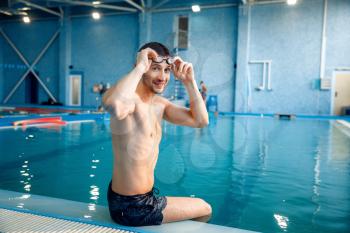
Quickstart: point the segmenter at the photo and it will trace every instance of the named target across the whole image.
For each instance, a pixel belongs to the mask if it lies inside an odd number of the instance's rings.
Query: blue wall
[[[3,30],[15,45],[29,63],[31,65],[43,48],[51,38],[57,29],[58,25],[57,21],[35,21],[30,24],[16,23],[18,22],[3,23],[2,26]],[[9,93],[18,81],[27,70],[26,66],[8,43],[4,40],[2,53],[3,55],[3,61],[6,65],[3,71],[4,78],[3,81],[3,88],[4,98]],[[39,73],[41,79],[56,98],[58,91],[58,60],[57,56],[58,52],[58,40],[56,39],[37,64],[35,68]],[[25,99],[24,97],[25,89],[25,80],[7,103],[12,104],[23,104]],[[39,88],[39,101],[47,101],[48,96],[41,86]]]
[[[326,72],[326,76],[332,76],[332,71],[337,67],[350,67],[350,0],[336,0],[334,1],[329,1],[328,12],[327,42],[327,49]]]
[[[238,57],[240,61],[238,66],[235,110],[239,112],[254,112],[273,113],[278,112],[304,114],[330,114],[330,91],[321,91],[319,87],[323,10],[323,0],[315,0],[311,1],[300,1],[295,7],[282,4],[252,5],[250,11],[250,29],[249,25],[249,9],[241,9],[239,19],[239,46]],[[343,0],[328,1],[328,29],[327,34],[328,38],[326,62],[326,77],[331,79],[331,73],[335,66],[350,66],[349,42],[350,24],[349,18],[350,2]],[[256,91],[255,89],[261,82],[262,66],[250,65],[246,68],[247,57],[251,60],[272,60],[271,77],[272,91]],[[247,36],[250,32],[250,40]],[[249,73],[250,75],[250,86],[249,83]]]
[[[86,106],[97,106],[101,103],[98,95],[92,92],[92,88],[95,83],[106,82],[113,84],[131,70],[134,64],[138,45],[138,14],[126,14],[114,16],[104,16],[99,21],[95,21],[90,18],[76,18],[72,19],[72,44],[71,48],[72,52],[72,64],[74,67],[73,72],[82,72],[84,80],[83,91],[84,92],[83,103]]]
[[[155,13],[152,15],[151,40],[160,41],[173,49],[174,33],[173,27],[177,16],[186,15],[189,17],[189,46],[188,50],[179,51],[179,55],[184,59],[194,64],[196,78],[198,85],[200,80],[204,81],[208,88],[208,95],[214,94],[219,96],[219,111],[233,111],[234,85],[235,72],[234,71],[234,63],[236,62],[237,12],[237,7],[226,7],[228,8],[210,9],[206,9],[197,14],[190,11],[163,13]],[[170,82],[167,90],[164,95],[169,96],[174,95],[174,82]]]
[[[77,18],[65,18],[60,36],[36,66],[43,80],[55,97],[67,105],[67,82],[69,72],[79,72],[83,74],[83,106],[97,106],[100,102],[98,95],[92,92],[93,84],[101,82],[114,83],[129,71],[133,66],[137,49],[142,43],[154,40],[162,42],[172,48],[174,38],[173,29],[176,15],[188,15],[190,24],[189,39],[190,49],[178,52],[180,56],[194,64],[197,82],[203,80],[208,86],[209,94],[219,95],[219,111],[256,112],[283,112],[305,114],[331,114],[331,91],[321,91],[319,87],[323,8],[324,0],[304,0],[293,6],[278,4],[252,5],[249,12],[248,6],[205,9],[196,14],[189,11],[176,11],[148,14],[144,22],[141,14],[122,14],[102,17],[100,21],[93,21],[89,16]],[[326,67],[324,76],[331,79],[333,70],[337,67],[350,67],[350,26],[350,2],[346,0],[328,0]],[[35,21],[28,25],[18,22],[2,22],[2,27],[19,49],[31,63],[58,27],[58,22],[54,20]],[[4,98],[27,69],[10,46],[0,36],[0,63],[12,65],[0,67],[0,97]],[[248,60],[265,59],[272,60],[272,92],[254,90],[261,82],[261,66],[255,65],[246,66]],[[8,103],[24,103],[24,85],[22,85]],[[173,79],[164,94],[167,98],[174,95],[174,84]],[[48,99],[45,93],[41,88],[40,101]],[[73,65],[73,69],[68,69],[68,65]],[[237,70],[233,67],[237,62]]]

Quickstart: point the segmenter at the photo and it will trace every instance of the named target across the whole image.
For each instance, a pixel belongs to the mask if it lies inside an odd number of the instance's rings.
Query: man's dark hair
[[[137,51],[139,52],[144,49],[146,48],[150,48],[156,51],[159,56],[166,57],[171,56],[169,49],[164,45],[158,42],[150,42],[145,44]]]

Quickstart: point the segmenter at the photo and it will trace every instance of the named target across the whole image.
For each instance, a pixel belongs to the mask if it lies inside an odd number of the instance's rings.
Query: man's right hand
[[[145,49],[144,49],[139,52],[138,51],[137,57],[136,68],[140,70],[142,73],[146,73],[149,69],[152,63],[152,59],[153,59],[157,58],[158,54],[152,49],[151,48],[147,48]]]

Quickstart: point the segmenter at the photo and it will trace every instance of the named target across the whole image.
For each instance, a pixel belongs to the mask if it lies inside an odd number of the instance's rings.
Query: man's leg
[[[185,220],[189,219],[199,221],[206,222],[210,219],[212,211],[211,207],[208,203],[203,200],[199,198],[181,197],[167,197],[167,204],[165,208],[162,212],[163,216],[163,220],[162,223],[165,223]]]

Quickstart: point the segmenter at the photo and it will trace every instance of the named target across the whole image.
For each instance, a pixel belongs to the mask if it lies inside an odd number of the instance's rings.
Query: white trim
[[[321,43],[321,47],[320,66],[320,78],[323,79],[325,75],[326,54],[327,44],[327,14],[328,4],[328,0],[324,0],[324,4],[323,21],[323,25]]]

